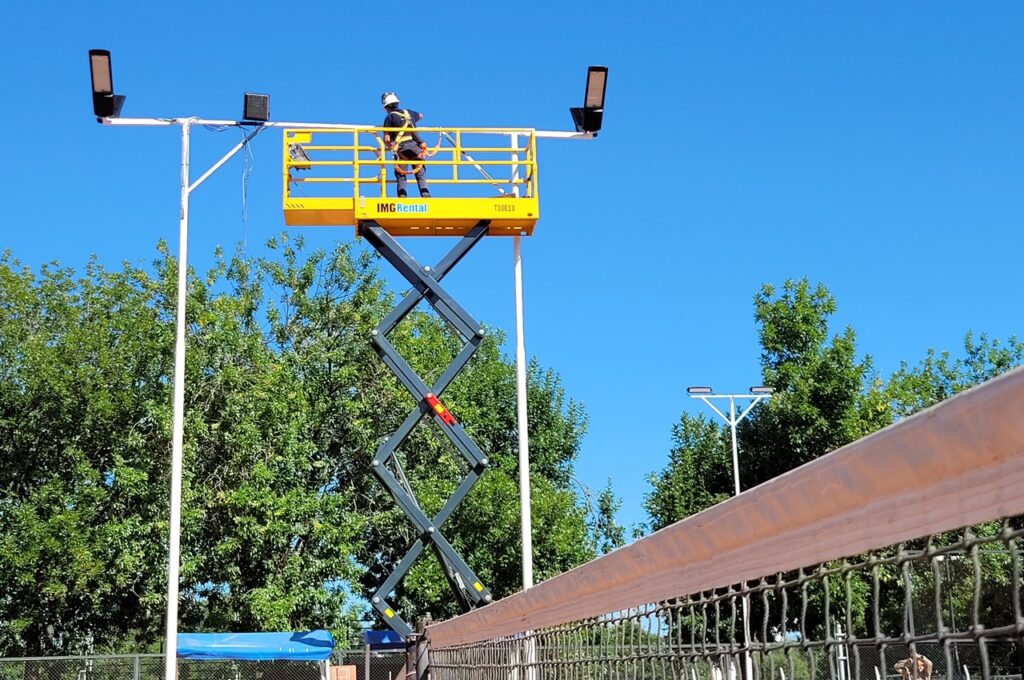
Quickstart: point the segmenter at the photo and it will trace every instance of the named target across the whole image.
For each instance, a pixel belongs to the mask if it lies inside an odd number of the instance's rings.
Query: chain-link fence
[[[406,671],[406,654],[403,650],[381,651],[371,651],[368,658],[369,664],[369,674],[366,673],[367,656],[365,650],[352,650],[341,652],[336,652],[332,657],[332,665],[350,665],[356,667],[356,680],[404,680]]]
[[[935,536],[867,554],[661,602],[643,605],[594,618],[526,631],[518,635],[432,651],[431,669],[437,677],[469,680],[516,677],[524,680],[642,678],[706,680],[927,680],[1021,680],[1024,663],[1024,626],[1020,548],[1024,537],[1024,517],[969,528],[959,535]],[[946,583],[942,561],[959,553],[967,563],[960,580]],[[950,616],[951,604],[968,613],[958,619]],[[925,659],[917,671],[907,664],[910,657]]]
[[[82,656],[76,657],[41,657],[0,659],[0,680],[162,680],[164,673],[164,656],[155,654],[141,655]],[[236,679],[235,675],[216,675],[211,677]]]
[[[135,655],[116,655],[16,658],[0,659],[0,680],[164,680],[164,656],[157,654]],[[178,680],[320,680],[322,676],[321,664],[314,662],[272,661],[211,660],[178,659]],[[335,651],[331,660],[332,665],[350,665],[356,667],[356,680],[399,680],[405,677],[405,652],[371,652],[369,656],[369,676],[366,672],[367,655],[363,650]]]

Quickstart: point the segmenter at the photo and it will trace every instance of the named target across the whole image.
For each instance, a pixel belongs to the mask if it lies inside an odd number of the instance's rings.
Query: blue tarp
[[[334,646],[334,639],[328,630],[315,630],[310,632],[283,633],[179,633],[177,640],[177,656],[182,658],[203,659],[276,660],[309,661],[319,661],[328,659]]]
[[[406,644],[404,638],[396,632],[389,631],[368,630],[364,632],[364,644],[368,645],[373,649],[377,650],[384,649],[404,649]]]

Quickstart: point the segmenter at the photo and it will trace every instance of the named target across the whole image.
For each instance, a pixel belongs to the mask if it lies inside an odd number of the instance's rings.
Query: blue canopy
[[[328,630],[315,630],[310,632],[250,633],[179,633],[177,655],[182,658],[203,659],[276,660],[307,661],[321,661],[329,658],[334,646],[334,639]]]

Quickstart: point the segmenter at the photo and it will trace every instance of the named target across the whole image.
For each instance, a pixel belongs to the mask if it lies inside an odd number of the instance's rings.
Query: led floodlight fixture
[[[603,66],[589,66],[588,71],[584,104],[584,108],[599,109],[604,109],[607,76],[608,68]]]
[[[604,66],[590,66],[588,70],[583,107],[569,108],[577,131],[584,132],[597,133],[601,128],[603,120],[603,111],[605,98],[608,68]]]
[[[249,121],[266,122],[269,120],[269,95],[264,94],[244,93],[243,116],[243,120]]]
[[[112,83],[112,72],[110,51],[101,49],[91,49],[89,53],[94,114],[99,118],[118,117],[124,101],[124,96],[114,94]]]

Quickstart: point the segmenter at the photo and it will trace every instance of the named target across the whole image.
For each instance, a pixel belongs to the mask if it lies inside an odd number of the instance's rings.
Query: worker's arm
[[[392,133],[387,131],[382,132],[384,144],[386,148],[390,149],[392,145]],[[392,117],[390,112],[386,117],[382,127],[390,127],[391,119]]]

